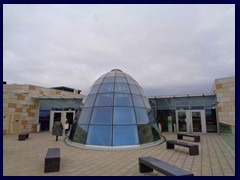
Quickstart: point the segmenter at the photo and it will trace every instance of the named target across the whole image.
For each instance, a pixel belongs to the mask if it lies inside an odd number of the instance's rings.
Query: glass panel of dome
[[[127,82],[126,78],[122,77],[116,77],[115,82],[122,83],[127,83]]]
[[[144,93],[143,89],[139,86],[138,87],[141,95],[145,96]]]
[[[126,126],[114,126],[113,129],[113,146],[117,146],[132,145],[138,145],[139,143],[137,129],[136,125],[130,125]]]
[[[149,101],[146,97],[142,96],[144,103],[146,108],[151,109],[151,107],[149,103]]]
[[[113,106],[113,95],[112,93],[108,93],[106,94],[98,94],[96,99],[95,106]]]
[[[96,95],[89,95],[86,99],[86,101],[84,105],[84,107],[92,107],[94,103]]]
[[[140,144],[143,144],[153,142],[154,139],[152,131],[151,125],[138,125],[138,129],[139,137]]]
[[[101,78],[97,79],[94,83],[95,84],[101,84],[103,80],[103,78]]]
[[[134,106],[139,107],[145,107],[144,103],[141,96],[133,94],[132,96],[133,98]]]
[[[144,108],[135,108],[137,120],[138,124],[148,124],[149,122],[148,114],[146,109]]]
[[[131,85],[129,85],[130,87],[131,93],[136,94],[140,94],[140,93],[137,86],[129,84]]]
[[[153,110],[149,110],[148,112],[148,116],[150,121],[150,123],[155,122],[156,122],[156,121]]]
[[[115,92],[124,93],[130,93],[130,91],[128,85],[129,84],[125,84],[115,83]]]
[[[96,94],[97,93],[100,86],[101,85],[94,85],[91,90],[89,94]]]
[[[98,108],[93,108],[93,110],[91,120],[91,124],[112,124],[112,109],[114,108],[110,107],[96,107]]]
[[[112,146],[112,126],[92,125],[90,125],[89,128],[88,133],[87,140],[86,144],[91,145],[108,146]]]
[[[101,86],[99,92],[99,93],[103,93],[112,92],[114,91],[114,84],[112,83],[108,83],[104,84],[101,84]]]
[[[134,110],[132,107],[114,107],[114,113],[113,124],[136,124],[136,122]]]
[[[109,76],[111,77],[105,77],[102,83],[109,83],[114,82],[114,76]]]
[[[86,142],[86,139],[87,135],[88,125],[80,125],[76,126],[76,131],[75,131],[76,133],[74,134],[73,141],[76,142],[83,144],[87,143]]]
[[[109,72],[111,73],[107,73],[106,77],[113,76],[115,76],[115,72]]]
[[[123,73],[116,73],[116,76],[121,77],[125,77]]]
[[[114,105],[117,106],[133,106],[132,99],[131,95],[129,94],[125,94],[115,93],[114,96]]]
[[[127,78],[128,83],[131,84],[135,85],[135,81],[133,79],[129,78]]]
[[[155,123],[151,125],[153,136],[154,141],[156,141],[160,139],[160,134],[159,136],[160,132],[159,129],[156,123]]]
[[[83,108],[81,112],[80,117],[78,121],[78,125],[81,124],[88,124],[89,122],[92,111],[92,108]]]

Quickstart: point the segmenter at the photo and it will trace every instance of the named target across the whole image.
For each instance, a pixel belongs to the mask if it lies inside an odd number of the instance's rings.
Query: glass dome
[[[161,138],[159,129],[147,98],[139,84],[132,77],[118,69],[113,69],[113,70],[103,75],[95,81],[88,94],[84,99],[82,109],[79,117],[77,117],[75,124],[72,125],[72,129],[69,138],[72,142],[89,147],[139,147],[146,144],[150,145],[160,141]]]

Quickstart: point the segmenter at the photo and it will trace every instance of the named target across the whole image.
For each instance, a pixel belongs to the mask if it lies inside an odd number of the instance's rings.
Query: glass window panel
[[[135,81],[131,78],[127,78],[128,83],[131,84],[135,85]]]
[[[111,73],[107,73],[106,77],[115,76],[115,72],[109,72]]]
[[[86,101],[84,105],[84,107],[92,107],[94,103],[96,96],[97,95],[89,95],[88,97],[87,95]]]
[[[151,109],[149,110],[148,111],[148,115],[150,122],[151,123],[157,122],[156,121],[156,119],[154,115],[154,111]]]
[[[131,85],[130,83],[129,87],[130,86],[131,93],[136,94],[140,94],[140,93],[137,86]]]
[[[109,94],[98,94],[96,99],[95,106],[113,106],[113,94],[111,93],[107,93]]]
[[[149,103],[149,100],[144,96],[142,96],[144,103],[146,108],[150,109],[151,107]]]
[[[91,145],[108,146],[112,146],[112,126],[106,126],[94,125],[90,125],[87,139],[87,143],[85,143]]]
[[[52,100],[51,101],[51,107],[54,108],[60,108],[60,110],[63,106],[63,101],[60,99],[54,99]]]
[[[94,85],[91,90],[89,94],[96,94],[97,93],[100,86],[101,85]]]
[[[135,108],[137,120],[138,124],[148,124],[149,123],[149,119],[147,111],[145,108]]]
[[[131,95],[129,94],[125,94],[115,93],[114,96],[114,102],[115,106],[133,106],[132,99]]]
[[[133,98],[134,106],[139,107],[145,107],[144,103],[141,96],[133,94],[132,96]]]
[[[116,83],[115,86],[115,92],[124,93],[130,93],[129,87],[128,84],[122,84]]]
[[[134,109],[131,107],[114,107],[114,122],[112,123],[117,124],[136,124],[135,114],[134,113]]]
[[[111,77],[105,77],[102,83],[109,83],[114,82],[114,76],[109,76]]]
[[[123,73],[116,73],[116,76],[121,77],[125,77]]]
[[[103,80],[103,78],[101,78],[97,79],[94,83],[95,84],[101,84]]]
[[[189,99],[187,98],[177,98],[176,101],[176,106],[189,106]]]
[[[112,124],[112,107],[100,107],[98,108],[93,108],[93,110],[91,120],[91,124]]]
[[[78,125],[81,124],[88,124],[89,122],[92,110],[92,108],[83,108],[81,112],[80,117],[78,121]]]
[[[139,86],[138,87],[141,95],[145,96],[143,89]]]
[[[138,125],[138,129],[139,137],[140,144],[150,143],[154,141],[154,137],[152,131],[151,125]]]
[[[126,126],[114,126],[113,135],[113,146],[117,146],[132,145],[138,145],[139,143],[137,129],[136,125],[130,125]]]
[[[99,90],[99,93],[103,93],[112,92],[114,91],[114,84],[112,83],[108,83],[104,84],[101,84],[101,86]]]
[[[77,125],[76,123],[72,125],[71,128],[76,128],[75,131],[74,135],[72,141],[73,139],[73,143],[74,142],[85,144],[86,143],[86,139],[87,135],[88,125]],[[69,135],[72,136],[72,135],[73,134]]]
[[[127,82],[126,78],[122,77],[116,77],[115,82],[123,83],[127,83]]]
[[[49,100],[41,99],[40,102],[40,108],[51,108],[51,100]]]
[[[171,98],[158,98],[156,99],[157,103],[157,106],[166,107],[175,107],[175,99]]]
[[[160,132],[159,128],[156,123],[155,123],[151,125],[153,136],[154,141],[156,141],[160,139]]]
[[[204,98],[202,97],[190,97],[189,100],[190,106],[203,106],[204,104]]]

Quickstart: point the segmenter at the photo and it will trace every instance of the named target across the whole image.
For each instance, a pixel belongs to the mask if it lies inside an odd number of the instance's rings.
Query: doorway
[[[206,124],[205,111],[203,110],[177,110],[176,113],[176,117],[177,131],[181,133],[206,133]]]
[[[50,132],[52,132],[52,128],[54,123],[57,119],[61,119],[60,120],[64,126],[66,119],[68,119],[70,127],[73,122],[75,115],[75,111],[51,111],[50,116],[50,121],[49,128]]]

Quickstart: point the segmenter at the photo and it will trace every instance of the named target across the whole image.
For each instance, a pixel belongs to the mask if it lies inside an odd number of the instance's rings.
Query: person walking
[[[68,120],[66,119],[64,126],[65,132],[65,136],[68,136],[69,126]]]
[[[56,141],[58,141],[58,136],[62,136],[63,126],[60,120],[61,119],[57,119],[54,123],[53,127],[52,128],[52,135],[55,135],[56,137]]]

